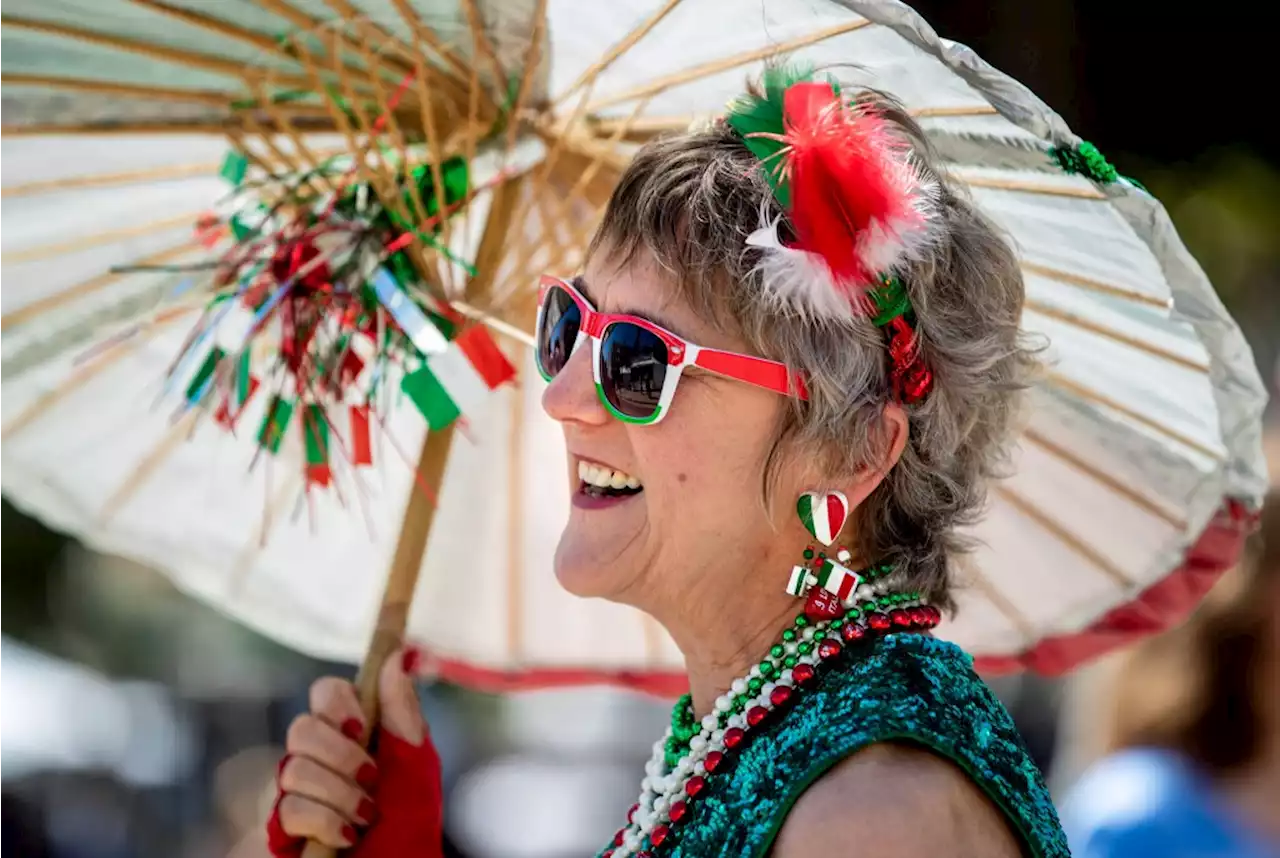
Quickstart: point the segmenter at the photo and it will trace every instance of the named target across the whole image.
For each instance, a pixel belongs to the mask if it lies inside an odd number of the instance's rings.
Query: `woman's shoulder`
[[[838,854],[851,843],[858,843],[870,850],[881,847],[902,858],[928,858],[941,854],[967,858],[1017,858],[1022,850],[1004,815],[967,774],[946,759],[921,748],[895,743],[878,743],[849,756],[804,792],[786,819],[772,854],[778,858],[819,854]]]
[[[1063,821],[1074,852],[1083,858],[1101,858],[1129,854],[1136,846],[1175,858],[1181,855],[1198,855],[1230,847],[1233,834],[1217,814],[1210,784],[1180,753],[1160,748],[1134,748],[1117,752],[1095,763],[1073,787],[1063,803]]]

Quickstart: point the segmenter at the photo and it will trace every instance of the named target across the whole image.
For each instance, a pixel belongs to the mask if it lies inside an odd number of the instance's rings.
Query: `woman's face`
[[[784,522],[777,530],[761,500],[763,467],[786,400],[778,394],[696,370],[686,371],[664,420],[652,425],[632,425],[614,418],[599,401],[593,382],[591,348],[584,342],[545,391],[543,407],[562,426],[568,451],[572,509],[556,553],[555,569],[562,586],[576,595],[621,601],[661,614],[661,606],[704,593],[725,598],[747,586],[746,573],[775,558],[779,573],[772,585],[779,593],[806,536],[798,523]],[[700,345],[749,353],[746,343],[716,330],[664,281],[644,257],[623,269],[599,259],[589,264],[582,279],[583,292],[599,311],[642,316]],[[625,496],[604,496],[587,484],[600,481],[602,468],[641,489]],[[785,472],[776,499],[795,498],[803,488],[787,485]]]

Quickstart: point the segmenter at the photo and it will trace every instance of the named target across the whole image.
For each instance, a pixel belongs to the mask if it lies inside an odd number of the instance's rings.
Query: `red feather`
[[[848,290],[850,300],[860,305],[866,301],[864,287],[876,282],[886,263],[898,257],[906,244],[906,233],[923,225],[923,213],[916,208],[921,186],[908,160],[907,145],[872,107],[844,102],[827,82],[800,82],[787,88],[784,99],[786,169],[790,188],[790,217],[800,248],[823,257],[840,287]]]

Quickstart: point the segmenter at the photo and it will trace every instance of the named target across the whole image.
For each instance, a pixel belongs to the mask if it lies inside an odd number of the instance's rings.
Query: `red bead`
[[[940,623],[942,619],[941,610],[934,606],[927,606],[930,613],[930,620],[931,624],[936,625]]]
[[[804,611],[805,616],[812,622],[819,622],[836,618],[842,613],[843,609],[839,597],[822,587],[815,586],[810,590]]]
[[[929,620],[929,615],[927,610],[922,606],[914,606],[908,610],[912,624],[918,626],[924,626],[928,624]]]
[[[928,394],[932,387],[932,375],[930,371],[916,364],[908,373],[903,385],[904,393],[908,403],[916,402]]]
[[[602,853],[601,858],[611,858],[614,854],[614,849],[609,849]]]
[[[649,850],[644,850],[636,854],[636,858],[653,858],[652,854]]]
[[[792,671],[793,680],[798,684],[802,685],[810,681],[814,678],[815,674],[814,668],[810,665],[806,664],[798,664]]]
[[[911,625],[911,619],[909,613],[905,610],[900,608],[890,611],[889,618],[893,625],[901,628],[905,628]]]
[[[685,786],[686,793],[691,797],[696,797],[702,790],[705,786],[706,780],[700,776],[694,776],[689,779]],[[704,766],[710,771],[711,767],[707,766],[704,760]]]
[[[832,658],[840,654],[842,648],[838,642],[829,639],[823,641],[819,644],[818,651],[819,657],[824,660]]]
[[[615,847],[619,847],[623,845],[626,828],[620,828],[616,834],[613,842]]]
[[[768,715],[768,711],[760,706],[754,706],[747,713],[746,718],[749,726],[755,727],[764,720]]]
[[[669,833],[669,827],[660,823],[652,829],[649,836],[650,842],[655,846],[659,846],[665,840]]]
[[[704,767],[708,773],[714,772],[720,764],[723,758],[723,753],[719,751],[710,751],[704,761]]]
[[[877,612],[872,612],[866,618],[868,626],[877,631],[882,631],[889,628],[891,624],[890,616]]]
[[[634,817],[640,806],[637,802],[631,807],[626,816],[628,823],[634,823]]]
[[[844,640],[848,643],[852,643],[861,639],[865,636],[865,632],[864,628],[857,624],[852,622],[847,624],[842,628],[841,633]]]
[[[670,818],[673,823],[677,823],[685,816],[687,809],[685,801],[678,801],[670,806],[668,813]]]
[[[736,748],[744,740],[744,731],[740,728],[734,727],[725,731],[723,739],[725,746],[730,749]]]
[[[792,690],[789,686],[779,685],[770,693],[770,702],[775,707],[780,707],[785,705],[790,699],[792,695]]]

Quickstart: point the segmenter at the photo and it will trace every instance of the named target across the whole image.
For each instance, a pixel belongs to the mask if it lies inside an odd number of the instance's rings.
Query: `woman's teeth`
[[[642,485],[639,479],[629,474],[583,461],[578,462],[578,475],[582,482],[592,488],[614,492],[637,491],[641,489]]]

